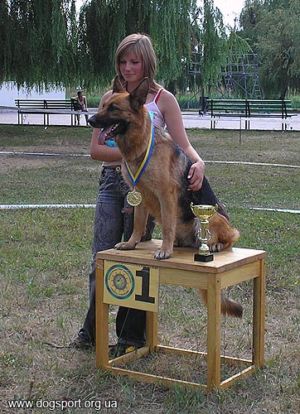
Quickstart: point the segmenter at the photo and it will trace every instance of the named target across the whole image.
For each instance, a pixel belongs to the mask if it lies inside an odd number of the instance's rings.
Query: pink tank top
[[[165,127],[165,121],[163,116],[161,112],[158,107],[157,102],[163,89],[161,88],[157,93],[152,101],[146,104],[145,105],[145,106],[149,112],[153,112],[154,114],[154,118],[153,122],[156,127]]]

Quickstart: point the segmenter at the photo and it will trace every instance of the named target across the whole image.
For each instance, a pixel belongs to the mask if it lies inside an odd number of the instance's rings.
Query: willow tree
[[[5,75],[8,71],[9,61],[9,53],[7,53],[8,43],[8,38],[7,25],[9,13],[7,4],[4,0],[0,0],[0,84],[3,79],[5,79]]]
[[[0,0],[0,71],[0,81],[13,81],[20,85],[43,87],[53,85],[59,86],[73,83],[77,76],[77,46],[73,40],[77,33],[76,17],[75,0]]]
[[[85,82],[91,84],[102,84],[109,81],[112,77],[114,72],[114,54],[117,46],[122,38],[129,34],[136,32],[146,33],[151,36],[158,58],[159,64],[158,78],[167,82],[178,77],[182,70],[182,62],[190,58],[190,46],[191,30],[190,11],[197,0],[91,0],[82,7],[79,19],[79,32],[80,54],[82,58],[81,65],[86,67]]]
[[[192,51],[194,55],[194,63],[198,68],[197,73],[194,77],[194,82],[201,90],[201,95],[210,94],[211,87],[217,83],[221,73],[221,68],[226,59],[226,47],[227,37],[225,28],[223,22],[223,18],[222,14],[218,8],[214,6],[214,0],[203,0],[203,4],[194,10],[193,25],[192,23],[193,34]]]
[[[148,33],[151,37],[159,60],[158,79],[168,84],[182,76],[194,50],[193,41],[198,36],[198,49],[201,55],[201,81],[203,86],[214,82],[224,53],[224,30],[221,13],[213,6],[213,0],[204,0],[203,13],[200,19],[193,19],[198,6],[196,0],[87,0],[82,7],[77,20],[74,0],[0,0],[0,42],[0,80],[13,80],[19,85],[58,86],[68,86],[81,85],[86,88],[107,85],[114,73],[114,53],[121,39],[127,35],[136,32]]]

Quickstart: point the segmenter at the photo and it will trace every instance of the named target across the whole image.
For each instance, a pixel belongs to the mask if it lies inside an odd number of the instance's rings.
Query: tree
[[[92,0],[86,1],[76,18],[75,0],[0,0],[0,81],[14,81],[20,86],[70,86],[79,85],[87,89],[108,85],[114,74],[114,53],[121,39],[134,32],[148,33],[152,39],[158,58],[158,80],[163,82],[169,87],[188,75],[186,70],[193,56],[197,55],[200,72],[195,81],[200,83],[203,91],[215,83],[219,76],[226,57],[227,37],[220,10],[215,8],[213,0],[203,0],[202,8],[198,6],[197,0]]]
[[[223,24],[222,14],[218,8],[214,7],[214,0],[203,0],[203,4],[199,7],[194,5],[192,10],[191,27],[191,38],[190,45],[192,58],[191,62],[187,61],[186,65],[191,73],[192,77],[188,86],[191,88],[199,87],[201,96],[210,93],[211,86],[215,84],[221,73],[221,67],[225,60],[226,39],[227,39],[225,28]],[[183,78],[179,80],[181,86],[185,83]],[[188,75],[185,72],[185,77]]]
[[[0,81],[11,80],[19,85],[36,86],[51,85],[66,86],[79,84],[86,87],[92,87],[107,84],[114,74],[114,55],[117,45],[124,36],[134,32],[148,33],[152,38],[159,60],[159,78],[167,82],[176,78],[182,72],[182,61],[190,59],[190,10],[197,0],[88,0],[81,9],[78,22],[76,19],[75,0],[0,0]]]
[[[42,87],[46,85],[55,85],[70,84],[76,76],[76,49],[73,40],[76,31],[74,27],[75,5],[75,0],[1,0],[0,34],[5,30],[5,36],[1,35],[0,56],[0,65],[3,69],[0,73],[0,81],[13,81],[18,85],[22,85]]]
[[[300,27],[299,23],[300,17],[300,2],[297,0],[267,0],[263,1],[253,0],[248,0],[240,18],[242,29],[241,35],[250,38],[251,43],[258,54],[261,63],[260,70],[260,76],[265,95],[269,97],[285,98],[288,89],[295,89],[299,90],[300,84]]]
[[[190,39],[191,35],[190,12],[196,0],[112,0],[108,1],[102,0],[92,0],[81,9],[79,21],[80,28],[85,27],[81,32],[81,45],[85,45],[85,50],[81,50],[81,54],[88,63],[89,67],[86,76],[86,83],[97,84],[101,85],[112,78],[114,71],[114,54],[118,43],[127,35],[135,32],[148,33],[151,37],[158,57],[159,65],[158,78],[167,82],[175,79],[182,73],[182,62],[190,59]]]

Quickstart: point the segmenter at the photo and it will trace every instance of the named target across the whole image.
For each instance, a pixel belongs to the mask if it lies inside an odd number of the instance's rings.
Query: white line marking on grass
[[[0,210],[8,210],[31,209],[63,209],[86,208],[95,208],[97,204],[22,204],[18,205],[18,204],[11,205],[5,204],[0,205]],[[285,213],[300,214],[300,210],[285,209],[277,208],[271,208],[249,207],[249,208],[245,207],[242,209],[246,209],[259,211],[263,211],[280,212]]]
[[[265,166],[276,167],[295,168],[300,168],[300,165],[294,165],[270,163],[255,162],[235,161],[219,161],[209,160],[205,160],[205,163],[209,163],[230,164],[247,165],[256,166]]]
[[[13,151],[0,151],[0,155],[4,155],[23,156],[35,156],[54,157],[90,157],[90,155],[88,154],[84,154],[64,153],[51,153],[35,152],[31,152]]]
[[[11,151],[0,151],[0,155],[26,156],[30,156],[59,157],[90,157],[90,155],[88,154],[60,153],[53,153],[33,152]],[[205,160],[205,163],[222,164],[231,164],[242,165],[261,166],[280,167],[289,168],[300,168],[300,165],[293,165],[273,163],[253,162],[240,161],[212,160]]]
[[[51,208],[55,209],[59,209],[90,208],[94,208],[97,206],[94,204],[22,204],[20,205],[0,205],[0,210],[8,210],[29,209],[51,209]]]
[[[296,214],[300,214],[300,210],[283,209],[279,208],[271,208],[249,207],[250,210],[263,211],[279,212],[288,213]]]

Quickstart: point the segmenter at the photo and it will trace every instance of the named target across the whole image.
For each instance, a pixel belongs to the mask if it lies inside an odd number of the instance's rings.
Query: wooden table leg
[[[221,366],[220,349],[220,341],[221,333],[220,335],[221,323],[220,324],[221,316],[221,290],[220,286],[221,284],[219,279],[212,276],[208,281],[208,295],[207,308],[208,312],[207,333],[207,367],[208,371],[207,376],[207,383],[208,391],[220,385],[220,370]]]
[[[103,303],[104,276],[104,260],[100,259],[97,259],[96,266],[96,331],[96,367],[106,368],[108,365],[108,355],[109,337],[108,333],[109,329],[108,322],[109,305]]]
[[[146,315],[147,320],[146,329],[146,336],[147,346],[149,346],[149,352],[153,352],[158,343],[157,334],[158,327],[157,318],[157,313],[153,312],[147,312]]]
[[[259,277],[255,278],[253,282],[254,283],[253,290],[253,355],[252,359],[254,364],[258,367],[262,367],[264,363],[264,343],[265,321],[265,264],[263,258],[260,262],[260,273]]]

